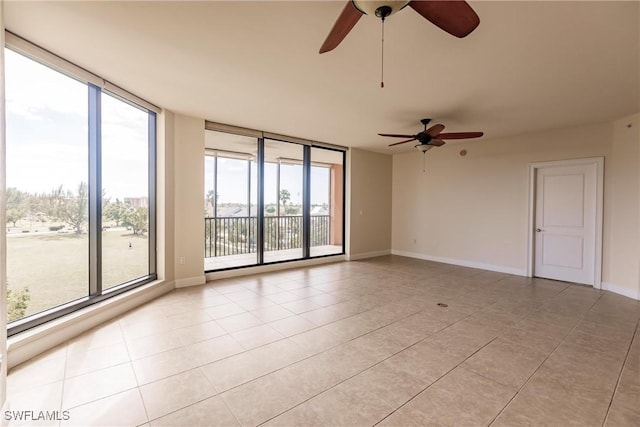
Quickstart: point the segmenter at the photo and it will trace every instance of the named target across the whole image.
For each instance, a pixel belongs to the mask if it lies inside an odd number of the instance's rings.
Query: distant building
[[[136,209],[140,207],[148,208],[148,197],[125,197],[124,199],[124,203],[127,204]]]
[[[217,217],[248,217],[248,210],[246,206],[218,206],[218,213]]]
[[[329,215],[329,212],[326,206],[318,205],[316,205],[311,207],[311,215]]]

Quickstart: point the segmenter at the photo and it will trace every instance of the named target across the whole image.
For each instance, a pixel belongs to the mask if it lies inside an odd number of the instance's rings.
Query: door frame
[[[537,191],[536,184],[537,173],[539,169],[550,167],[572,166],[581,165],[596,165],[596,211],[594,265],[594,289],[601,289],[602,283],[602,254],[603,216],[604,168],[604,157],[591,157],[589,158],[569,159],[563,160],[529,163],[528,167],[529,171],[529,200],[528,213],[527,246],[526,275],[529,277],[534,277],[535,255],[535,235],[536,191]]]

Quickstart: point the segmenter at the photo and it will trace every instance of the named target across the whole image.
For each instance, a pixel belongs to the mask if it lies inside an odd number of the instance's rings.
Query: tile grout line
[[[377,422],[373,425],[378,425],[386,419],[404,407],[417,397],[442,379],[454,370],[459,367],[470,358],[487,346],[496,340],[500,336],[496,336],[464,359],[456,365],[447,371],[439,377],[434,381],[421,390],[413,396]],[[490,380],[498,384],[495,380]]]
[[[258,425],[262,425],[287,412],[330,390],[335,388],[341,384],[367,371],[400,353],[415,346],[424,341],[434,336],[438,333],[453,326],[458,323],[467,319],[475,314],[474,312],[459,320],[438,330],[424,338],[394,353],[380,361],[350,376],[328,388],[310,397],[280,413],[266,420]],[[382,419],[377,422],[376,425],[388,417],[432,385],[458,366],[457,364],[455,367],[448,371],[440,377],[419,392],[406,402],[397,408]],[[363,334],[345,342],[346,343],[374,332],[392,324],[387,324],[367,333]],[[392,323],[402,320],[424,311],[424,309],[400,319]],[[497,338],[496,336],[486,344],[474,352],[470,357],[482,348]],[[327,351],[345,343],[341,343],[324,351]],[[461,362],[462,364],[466,359]]]
[[[323,393],[336,387],[354,377],[366,371],[367,371],[380,364],[399,353],[416,345],[424,341],[446,329],[451,327],[460,322],[466,320],[482,310],[481,309],[486,307],[479,307],[475,312],[471,313],[457,321],[438,330],[426,337],[404,348],[382,360],[355,374],[345,379],[323,391],[318,393],[282,412],[260,423],[262,425],[279,416],[305,403]],[[458,364],[442,375],[403,404],[398,407],[380,420],[375,424],[375,426],[407,404],[416,397],[441,379],[449,373],[485,347],[500,337],[498,335],[481,347],[479,348]],[[404,319],[424,311],[424,309],[400,319],[362,335],[353,338],[345,343],[351,341],[385,327]],[[327,351],[340,345],[339,344],[323,351]],[[492,306],[498,302],[487,305]],[[285,367],[278,369],[279,370],[284,369]],[[562,292],[564,289],[558,292],[558,293]],[[498,283],[496,281],[492,283]],[[268,375],[266,374],[260,377]],[[315,355],[322,353],[321,352]]]
[[[622,364],[615,386],[608,405],[606,414],[602,424],[603,426],[606,424],[614,398],[615,397],[619,387],[621,379],[628,361],[630,352],[634,342],[637,340],[637,334],[639,327],[640,323],[640,319],[636,324],[633,335],[627,350],[624,361]]]
[[[546,362],[562,345],[565,341],[568,336],[575,331],[578,326],[582,321],[587,313],[591,310],[602,297],[602,293],[591,305],[589,309],[582,315],[578,321],[570,331],[566,334],[562,340],[549,354],[539,365],[529,377],[525,381],[511,398],[489,423],[488,426],[492,426],[500,416],[504,412],[520,393],[531,380],[539,370]],[[558,295],[565,290],[563,291],[555,295]]]
[[[330,350],[372,333],[407,318],[420,313],[425,310],[424,308],[397,319],[390,323],[381,326],[377,328],[352,338],[346,341],[341,342],[333,346],[318,352],[312,354],[306,357],[291,363],[275,370],[262,375],[218,393],[197,401],[164,415],[165,416],[196,404],[215,396],[220,396],[224,393],[234,389],[255,380],[266,376],[284,369],[295,364],[311,358]],[[475,312],[471,313],[457,321],[438,330],[426,337],[402,349],[379,362],[378,362],[359,372],[343,380],[331,387],[313,396],[301,403],[290,408],[282,413],[286,412],[315,397],[320,394],[321,394],[362,373],[383,362],[396,354],[414,346],[423,341],[448,328],[471,317],[481,309],[479,308]],[[293,335],[285,337],[279,340],[273,341],[276,342],[287,340],[293,336],[305,333],[309,331],[318,329],[326,325],[351,318],[375,309],[381,306],[376,306],[370,309],[359,312],[347,317],[330,322]],[[199,366],[182,371],[157,380],[156,381],[164,379],[184,373],[194,369],[197,369],[204,365]],[[209,363],[214,363],[246,352],[247,350],[227,356]],[[77,407],[92,403],[105,398],[110,397],[118,393],[117,393],[88,402],[75,406]],[[121,364],[107,367],[93,372],[95,372],[117,366],[123,365],[124,363]],[[138,384],[137,377],[134,369],[134,375]],[[232,415],[237,419],[234,413],[229,409]],[[152,421],[149,418],[147,413],[148,422]],[[156,420],[163,417],[158,417],[153,420]],[[269,343],[259,347],[265,346],[272,343]],[[140,390],[140,386],[137,386],[138,390]],[[146,411],[146,404],[145,406],[145,413]],[[132,363],[131,362],[124,362],[126,363]],[[126,339],[125,341],[125,347],[126,345]],[[269,420],[263,421],[268,422]]]
[[[282,341],[290,339],[290,338],[310,331],[317,330],[327,325],[335,323],[344,320],[349,319],[372,310],[381,306],[377,306],[370,309],[366,309],[353,314],[349,316],[326,323],[322,325],[314,325],[314,327],[304,331],[288,336],[282,338],[262,345],[251,349],[228,355],[214,361],[207,363],[203,365],[195,366],[198,367],[203,366],[230,358],[246,352],[261,348],[273,343]],[[312,354],[304,358],[290,364],[297,363],[301,361],[317,355],[321,353],[343,344],[387,326],[391,325],[391,324],[404,319],[418,313],[423,310],[420,310],[398,319],[386,325],[384,325],[373,330],[357,336],[346,341],[340,343],[321,351],[317,353]],[[182,346],[163,351],[137,359],[135,361],[155,356],[159,354],[167,353],[187,346]],[[153,382],[176,375],[183,373],[196,368],[190,368],[158,379]],[[220,338],[218,337],[227,336],[233,338],[230,333],[226,333],[217,337],[209,338],[211,339]],[[291,316],[282,319],[285,319],[301,315],[294,314]],[[273,322],[266,322],[268,323],[263,323],[263,325],[267,325]],[[206,340],[199,341],[195,343],[208,341],[208,339]],[[261,376],[256,378],[256,379],[269,374],[268,373]],[[233,387],[229,390],[239,386],[239,385]],[[285,367],[277,369],[279,370]],[[241,330],[236,332],[241,332]],[[243,346],[240,344],[241,348]]]
[[[141,387],[139,382],[134,368],[132,362],[133,361],[129,350],[127,341],[122,328],[120,321],[118,321],[118,325],[122,336],[127,353],[129,357],[129,362],[128,362],[131,366],[131,370],[132,370],[137,387],[136,388],[141,401],[143,406],[144,412],[145,410],[146,423],[149,423],[150,421],[148,412],[144,398],[141,392]]]
[[[333,346],[300,359],[274,370],[258,376],[242,383],[203,399],[197,401],[164,415],[153,419],[155,420],[202,402],[212,397],[219,396],[223,401],[230,412],[238,422],[241,425],[235,414],[228,406],[222,395],[223,394],[229,391],[251,382],[287,368],[301,362],[319,355],[325,352],[367,335],[401,320],[419,313],[419,312],[408,315],[386,325],[377,328],[373,330],[357,336],[346,341],[341,342]],[[426,338],[415,343],[410,346],[406,347],[381,361],[369,367],[325,390],[286,410],[283,413],[288,411],[324,392],[331,389],[345,381],[365,371],[398,353],[407,349],[426,339]],[[200,368],[200,366],[162,378],[164,379],[181,374],[190,370]],[[238,353],[222,358],[210,363],[214,363],[237,355],[241,353]],[[360,312],[346,318],[337,320],[335,322],[353,317],[364,312]],[[302,332],[293,336],[301,334],[322,327],[318,326],[307,331]],[[273,342],[271,343],[287,340],[291,337],[285,337],[285,338]],[[283,414],[281,413],[260,424],[268,422],[269,420]],[[302,349],[297,343],[291,341],[293,344]],[[438,332],[452,325],[452,324],[438,331]],[[214,389],[218,389],[213,385]],[[334,322],[330,322],[326,324],[333,323]],[[267,343],[263,346],[269,345]]]
[[[65,362],[63,372],[63,377],[62,388],[60,398],[60,410],[63,411],[64,396],[65,390],[65,386],[67,381],[66,374],[68,362],[69,348],[69,342],[68,340],[65,344]],[[58,426],[60,426],[62,421],[58,421]]]
[[[280,414],[277,415],[264,422],[266,422],[291,410],[316,397],[321,394],[326,392],[340,385],[354,377],[363,373],[382,363],[395,355],[420,343],[436,335],[446,329],[453,326],[458,323],[467,319],[478,313],[487,307],[492,306],[501,301],[499,300],[490,304],[477,307],[473,313],[467,315],[463,318],[445,327],[433,332],[426,337],[396,352],[382,360],[370,366],[324,390],[307,399],[303,402],[293,406]],[[295,361],[281,368],[275,370],[246,382],[228,389],[231,390],[249,382],[286,368],[308,359],[319,355],[332,349],[348,343],[370,334],[401,321],[407,318],[425,311],[426,307],[423,308],[414,313],[409,314],[401,318],[395,319],[390,323],[383,325],[347,340],[316,353],[314,353],[304,358]],[[492,424],[510,404],[511,402],[529,382],[539,369],[566,341],[569,335],[574,332],[583,321],[585,321],[586,317],[597,303],[602,301],[602,296],[607,294],[601,292],[591,305],[591,307],[578,318],[578,322],[574,326],[564,337],[560,342],[542,362],[534,372],[529,377],[516,393],[492,421]],[[262,347],[278,341],[283,341],[310,331],[317,330],[327,325],[355,317],[362,314],[369,313],[379,307],[386,305],[385,303],[376,305],[353,314],[349,316],[326,323],[317,325],[308,330],[303,331],[293,335],[284,337],[281,339],[267,343],[249,350],[244,350],[238,353],[227,356],[209,363],[213,363]],[[439,381],[479,351],[499,338],[502,335],[498,335],[492,339],[454,367],[438,378],[407,401],[377,423],[381,422],[407,404],[420,394]],[[625,367],[628,367],[629,352],[635,340],[635,332],[636,334],[639,327],[638,321],[636,322],[634,335],[628,348],[627,353],[622,364],[614,390],[610,400],[606,415],[605,416],[605,422],[609,415],[609,411],[615,395],[618,389]],[[62,390],[60,405],[63,403],[64,392],[67,381],[66,375],[70,365],[69,363],[68,356],[71,353],[67,341],[64,353],[65,357]],[[420,277],[416,274],[412,274],[410,278],[405,278],[398,284],[394,283],[394,287],[399,286],[403,289],[407,289],[407,293],[412,290],[415,291],[419,289],[418,287],[414,287],[408,286],[408,281],[413,280],[428,280]],[[572,288],[572,284],[567,284],[566,287],[554,293],[553,297],[548,297],[544,298],[544,302],[540,309],[534,311],[539,313],[544,307],[546,305],[550,303],[552,299],[562,294],[567,295]],[[360,295],[351,295],[347,301],[355,299],[363,296],[376,295],[380,289],[372,287],[371,292]],[[146,406],[142,397],[139,383],[137,377],[135,370],[134,371],[134,376],[137,386],[139,394],[143,402],[147,416],[147,422],[150,422],[147,411]],[[213,395],[171,412],[170,414],[191,406],[213,397],[221,395],[223,393],[217,393]],[[378,272],[376,272],[375,277],[387,275],[392,273],[392,270],[390,266],[389,269],[382,269]],[[464,295],[463,289],[451,289],[457,295],[452,299],[456,299]],[[238,423],[239,421],[224,399],[222,399],[226,408]],[[458,278],[464,280],[475,277],[483,273],[477,273],[472,275],[463,275]],[[403,296],[402,302],[418,295],[414,291],[414,293],[415,294]],[[508,278],[510,276],[506,276],[490,282],[495,285],[497,283]],[[122,323],[118,321],[120,333],[124,335],[124,327]],[[412,270],[409,265],[406,265],[406,275],[409,275]],[[81,406],[106,398],[102,397],[93,401],[84,403],[75,407]],[[432,277],[447,277],[448,273],[442,273]],[[127,341],[125,337],[125,347],[129,356],[130,355]],[[289,317],[300,316],[306,312],[301,313],[294,313]],[[324,294],[331,294],[331,292],[327,292],[319,289],[313,288]],[[270,301],[267,296],[256,294],[259,297]],[[446,289],[446,286],[435,286],[434,289]],[[200,365],[190,369],[199,369],[204,366],[208,364]],[[347,290],[351,291],[354,286],[350,284]],[[296,301],[307,299],[309,297],[303,297]],[[133,363],[130,356],[129,358],[128,364]],[[283,292],[291,292],[291,290],[283,289]],[[180,303],[189,303],[186,299],[185,301],[180,301]],[[255,293],[252,289],[246,288],[250,292]],[[212,319],[207,321],[216,322],[216,319]],[[250,311],[243,308],[246,313],[250,313]],[[236,301],[230,301],[235,304],[239,305]],[[338,279],[335,281],[346,280],[348,279]],[[74,378],[84,374],[81,374],[70,378]],[[106,396],[109,397],[119,393],[117,393]],[[275,303],[278,307],[282,304]],[[227,335],[233,338],[229,332]],[[202,340],[197,342],[203,342],[208,340]],[[107,366],[105,369],[111,368],[111,366]],[[356,279],[350,278],[351,282]],[[176,374],[170,375],[167,378],[180,373]],[[263,322],[262,325],[269,325]],[[178,330],[181,328],[171,329],[174,330]],[[206,317],[210,317],[208,312]],[[361,279],[358,275],[358,280],[362,280]],[[529,287],[531,284],[524,285]],[[542,288],[541,290],[545,290],[547,288]],[[321,306],[326,309],[327,306]],[[212,382],[207,378],[210,384]],[[500,334],[504,333],[504,329],[501,333]],[[196,326],[195,325],[188,325],[189,326]],[[450,271],[456,271],[455,269]],[[583,332],[587,334],[589,332]],[[205,308],[202,309],[204,312]],[[220,294],[222,296],[226,295]]]

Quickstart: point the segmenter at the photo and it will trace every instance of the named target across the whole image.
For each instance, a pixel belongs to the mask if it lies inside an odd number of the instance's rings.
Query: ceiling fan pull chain
[[[426,171],[426,151],[424,151],[422,152],[423,156],[423,173],[427,172]]]
[[[384,88],[384,27],[385,19],[384,17],[380,20],[382,20],[382,35],[381,42],[382,40],[381,47],[381,52],[382,50],[381,59],[381,88]]]

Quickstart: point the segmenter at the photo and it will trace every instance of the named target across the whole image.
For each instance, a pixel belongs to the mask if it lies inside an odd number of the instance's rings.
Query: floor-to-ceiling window
[[[304,184],[303,163],[303,149],[302,145],[268,139],[264,141],[265,172],[264,187],[264,262],[273,262],[303,258],[303,188]]]
[[[344,152],[325,148],[311,147],[310,187],[310,256],[317,256],[343,253],[344,226],[343,222],[344,200]]]
[[[205,172],[205,270],[209,271],[302,259],[344,253],[343,231],[344,211],[344,150],[333,148],[315,146],[311,143],[288,141],[284,138],[268,138],[255,131],[249,136],[209,129],[206,133]]]
[[[205,140],[205,192],[204,196],[205,216],[205,270],[253,265],[257,263],[257,178],[256,155],[258,142],[255,138],[207,130]]]
[[[101,168],[102,174],[102,289],[110,288],[119,284],[149,275],[149,150],[148,113],[107,93],[103,93],[101,98],[102,116]]]
[[[88,165],[87,123],[88,119],[87,84],[72,79],[13,51],[5,49],[6,114],[7,244],[8,321],[11,322],[88,295],[88,182],[89,178]]]
[[[118,95],[91,81],[64,68],[66,63],[72,71],[78,68],[10,34],[5,50],[7,221],[7,287],[9,334],[19,332],[108,297],[155,278],[154,181],[155,113],[125,98],[119,89]],[[53,60],[55,68],[46,64]],[[16,48],[9,40],[18,43]]]

